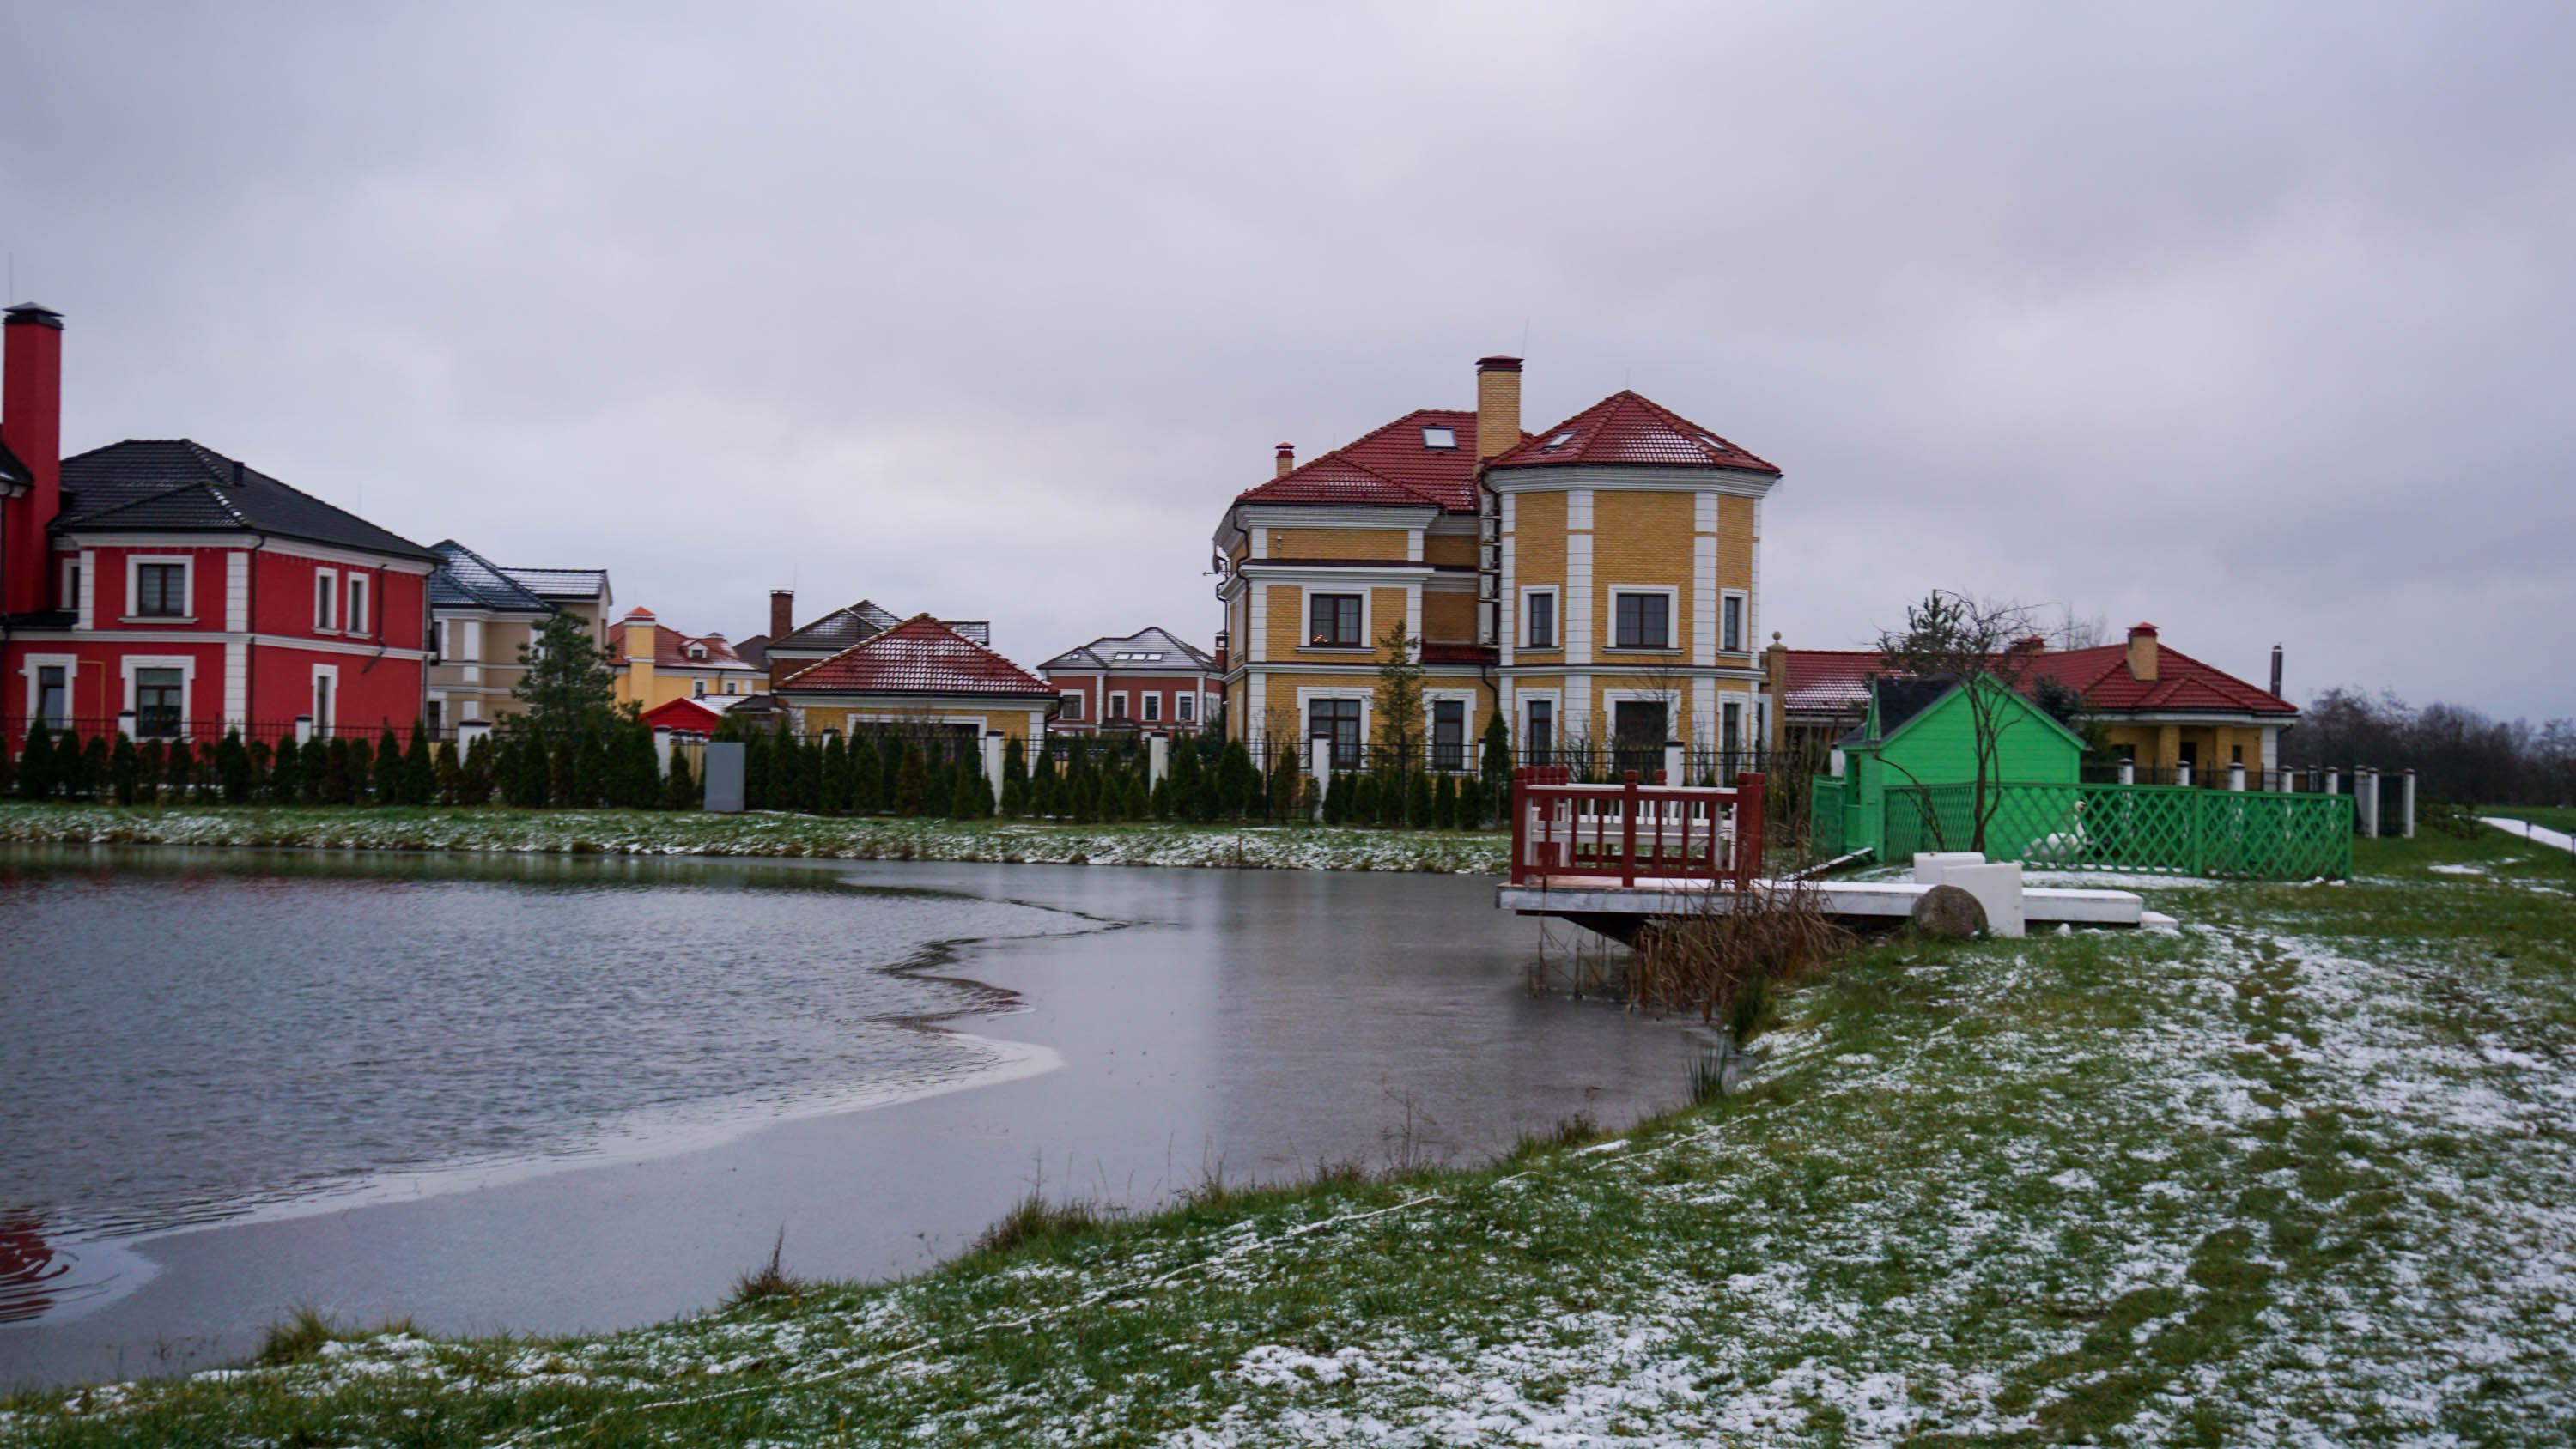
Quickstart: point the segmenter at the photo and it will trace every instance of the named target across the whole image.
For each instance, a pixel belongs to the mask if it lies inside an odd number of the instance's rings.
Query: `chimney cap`
[[[1293,444],[1288,442],[1282,442],[1276,445],[1276,453],[1280,456],[1293,456],[1294,450]]]
[[[2009,647],[2008,653],[2035,653],[2044,652],[2046,640],[2041,635],[2027,635],[2015,640]]]
[[[42,325],[58,331],[62,329],[62,314],[39,304],[28,302],[14,305],[6,309],[6,325]]]
[[[656,617],[652,611],[645,607],[638,605],[631,609],[624,621],[645,620],[651,620]]]
[[[1477,366],[1479,371],[1502,371],[1517,372],[1522,370],[1523,359],[1515,356],[1494,355],[1478,358]]]
[[[775,588],[770,591],[773,598],[788,597],[793,597],[794,590],[783,588]]]
[[[2141,623],[2132,625],[2128,633],[2133,637],[2143,635],[2153,636],[2158,634],[2157,626],[2150,623]]]

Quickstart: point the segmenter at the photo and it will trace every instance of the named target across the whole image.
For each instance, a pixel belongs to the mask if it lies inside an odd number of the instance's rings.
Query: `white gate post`
[[[1309,741],[1309,771],[1315,783],[1313,813],[1316,820],[1321,821],[1324,817],[1325,799],[1332,782],[1332,762],[1333,744],[1329,738],[1317,737]]]
[[[2341,793],[2341,773],[2339,768],[2329,767],[2324,772],[2324,793],[2328,795],[2336,795]]]
[[[994,802],[993,813],[999,814],[1004,778],[1005,734],[999,730],[987,730],[983,740],[983,765]]]
[[[2178,761],[2176,765],[2176,784],[2188,787],[2194,783],[2194,767],[2189,761]]]
[[[136,738],[136,728],[137,712],[129,709],[120,712],[117,716],[117,727],[119,735],[129,740]]]
[[[673,746],[672,730],[667,726],[657,725],[651,730],[659,775],[664,778],[669,777]]]
[[[309,742],[313,735],[313,718],[308,715],[300,715],[295,717],[293,724],[293,739],[299,745]]]
[[[2241,761],[2231,761],[2229,769],[2229,780],[2228,789],[2232,792],[2243,793],[2246,788],[2246,768]]]
[[[2410,768],[2404,772],[2402,788],[2402,818],[2400,834],[2403,838],[2412,839],[2416,833],[2417,771]]]
[[[2118,765],[2118,783],[2125,786],[2133,786],[2136,782],[2136,766],[2133,758],[2123,758]]]
[[[2375,839],[2379,834],[2379,782],[2377,769],[2365,767],[2356,770],[2354,780],[2356,799],[2360,809],[2361,835]]]
[[[1679,786],[1689,783],[1685,777],[1685,742],[1678,740],[1667,740],[1664,745],[1663,756],[1663,771],[1664,783],[1671,786]]]
[[[1162,784],[1168,775],[1171,741],[1168,735],[1162,732],[1157,732],[1148,737],[1149,788]]]

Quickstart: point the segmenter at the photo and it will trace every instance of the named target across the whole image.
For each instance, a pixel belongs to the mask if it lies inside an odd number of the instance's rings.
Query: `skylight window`
[[[1698,435],[1698,440],[1712,450],[1722,452],[1729,451],[1728,445],[1711,435],[1703,433]]]
[[[1556,434],[1545,443],[1543,450],[1555,450],[1568,444],[1577,436],[1573,430],[1567,430]]]
[[[1454,449],[1458,446],[1456,432],[1453,427],[1425,426],[1422,430],[1424,444],[1427,448],[1442,449]]]
[[[1166,656],[1160,651],[1120,651],[1113,654],[1113,662],[1159,662]]]

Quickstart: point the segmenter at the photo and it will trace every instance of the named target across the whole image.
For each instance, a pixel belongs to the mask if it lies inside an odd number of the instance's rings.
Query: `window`
[[[1184,694],[1176,697],[1176,720],[1182,723],[1192,723],[1194,718],[1194,699],[1192,695]]]
[[[1113,653],[1112,662],[1159,662],[1166,656],[1160,651],[1122,651]]]
[[[1649,781],[1662,766],[1663,748],[1669,737],[1667,704],[1661,700],[1620,700],[1613,703],[1614,772],[1637,771],[1641,779]]]
[[[1336,769],[1357,768],[1360,758],[1362,700],[1354,699],[1313,700],[1309,706],[1309,739],[1328,739],[1332,746],[1332,762]]]
[[[363,635],[368,631],[369,608],[368,577],[353,573],[347,579],[348,593],[346,617],[348,633]]]
[[[1315,594],[1310,596],[1310,645],[1321,647],[1361,647],[1365,643],[1362,621],[1362,596],[1355,594]]]
[[[318,631],[336,631],[337,625],[336,599],[338,580],[335,570],[318,570],[316,575],[314,628]]]
[[[432,699],[426,702],[424,722],[429,732],[434,736],[440,731],[442,719],[443,705],[442,701]]]
[[[182,717],[183,671],[175,668],[142,668],[135,671],[135,711],[137,733],[144,736],[166,736],[178,733]]]
[[[1106,719],[1110,721],[1122,721],[1128,718],[1128,698],[1125,692],[1112,692],[1107,695],[1107,710]]]
[[[62,561],[60,607],[65,610],[76,611],[80,608],[82,585],[82,571],[78,558],[69,558]]]
[[[138,616],[157,617],[184,617],[187,612],[186,565],[174,563],[144,563],[136,566],[136,595],[133,612]]]
[[[1148,692],[1141,696],[1141,710],[1143,720],[1147,722],[1159,722],[1160,716],[1161,694]]]
[[[1525,762],[1532,765],[1546,765],[1552,758],[1554,739],[1554,701],[1539,699],[1526,703],[1526,723],[1523,735]]]
[[[733,695],[739,693],[739,681],[729,678],[723,681],[722,693],[726,695]]]
[[[1742,595],[1728,594],[1722,599],[1721,616],[1721,649],[1728,652],[1742,652],[1744,648],[1744,616],[1746,600]]]
[[[1557,624],[1557,593],[1553,590],[1525,590],[1523,598],[1523,647],[1534,649],[1553,649],[1559,647]]]
[[[336,669],[317,667],[314,674],[312,720],[317,737],[327,738],[334,728],[336,721]]]
[[[1426,426],[1421,429],[1425,448],[1453,450],[1458,446],[1455,428],[1450,427]]]
[[[1671,597],[1661,593],[1621,593],[1614,596],[1614,648],[1669,649],[1671,636],[1670,623]]]
[[[703,698],[706,693],[706,681],[701,678],[692,680],[692,698]]]
[[[1552,451],[1567,445],[1575,439],[1576,433],[1571,430],[1559,432],[1548,440],[1543,447],[1543,451]]]
[[[1084,695],[1077,691],[1064,691],[1062,695],[1062,705],[1059,715],[1060,719],[1070,722],[1081,722],[1084,717]]]
[[[1455,771],[1465,768],[1465,702],[1457,700],[1437,700],[1432,703],[1431,740],[1431,764],[1434,769]]]
[[[68,669],[61,665],[44,665],[37,668],[37,687],[36,714],[50,729],[59,730],[66,724],[68,717]]]

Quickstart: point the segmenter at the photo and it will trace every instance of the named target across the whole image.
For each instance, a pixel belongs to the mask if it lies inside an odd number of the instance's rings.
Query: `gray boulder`
[[[1940,884],[1925,892],[1910,910],[1910,924],[1921,935],[1947,939],[1969,939],[1987,928],[1987,920],[1983,906],[1974,895],[1956,885]]]

